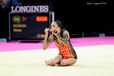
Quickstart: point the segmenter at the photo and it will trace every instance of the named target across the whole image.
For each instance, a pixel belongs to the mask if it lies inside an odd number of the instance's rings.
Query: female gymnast
[[[56,65],[63,66],[69,66],[75,64],[77,60],[77,55],[71,44],[70,39],[69,33],[63,26],[61,22],[62,21],[57,20],[51,23],[51,27],[50,31],[49,28],[46,28],[45,31],[45,38],[43,44],[43,50],[47,49],[48,47],[52,42],[53,41],[54,41],[59,50],[59,54],[54,58],[44,62],[47,63],[45,64],[52,66]],[[50,32],[51,30],[51,34],[48,39],[49,30]]]

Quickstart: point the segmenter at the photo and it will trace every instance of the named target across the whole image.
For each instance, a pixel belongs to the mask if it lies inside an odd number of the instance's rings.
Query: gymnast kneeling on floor
[[[70,37],[69,33],[63,26],[61,21],[57,20],[51,23],[51,29],[47,28],[45,30],[45,36],[43,44],[43,50],[47,49],[48,47],[52,42],[53,41],[54,41],[59,50],[59,54],[54,58],[44,62],[47,63],[45,64],[52,66],[56,65],[63,66],[69,66],[75,64],[77,60],[77,55],[75,51],[72,46],[71,42],[70,41]],[[48,35],[50,31],[51,33],[48,38]]]

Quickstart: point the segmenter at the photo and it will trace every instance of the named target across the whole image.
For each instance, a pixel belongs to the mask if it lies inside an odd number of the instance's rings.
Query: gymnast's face
[[[51,25],[51,29],[52,31],[56,30],[58,34],[59,32],[60,34],[60,26],[59,28],[56,22],[52,22]]]

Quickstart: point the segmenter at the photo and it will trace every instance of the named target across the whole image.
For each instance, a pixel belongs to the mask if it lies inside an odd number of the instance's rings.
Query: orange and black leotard
[[[73,58],[77,59],[77,55],[73,47],[72,46],[71,41],[70,43],[70,38],[68,41],[68,36],[66,32],[64,36],[64,37],[59,36],[60,40],[61,40],[66,44],[60,44],[57,38],[57,37],[54,36],[54,41],[59,50],[59,54],[65,59],[69,58]]]

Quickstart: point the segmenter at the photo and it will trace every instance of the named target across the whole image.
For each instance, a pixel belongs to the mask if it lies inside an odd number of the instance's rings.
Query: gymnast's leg
[[[47,61],[45,61],[46,64],[51,66],[55,66],[54,65],[59,63],[62,59],[62,56],[61,55],[57,55],[56,57]]]
[[[67,59],[62,59],[60,63],[60,66],[68,66],[72,65],[76,63],[77,59],[73,58],[69,58]]]

